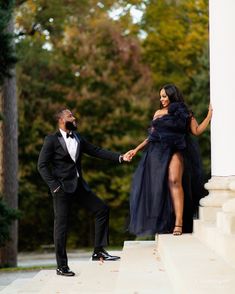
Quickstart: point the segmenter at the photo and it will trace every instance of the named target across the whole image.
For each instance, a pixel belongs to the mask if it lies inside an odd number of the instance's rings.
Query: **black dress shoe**
[[[103,249],[102,250],[98,252],[94,252],[92,255],[92,260],[94,261],[103,260],[110,261],[114,261],[120,259],[120,257],[118,256],[113,256],[108,253],[108,252]]]
[[[64,267],[57,268],[56,273],[58,274],[56,275],[69,276],[73,276],[76,274],[70,270],[68,266],[62,266]]]

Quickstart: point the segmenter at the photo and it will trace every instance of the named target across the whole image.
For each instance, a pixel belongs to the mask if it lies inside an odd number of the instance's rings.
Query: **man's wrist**
[[[122,153],[119,157],[119,163],[121,163],[125,160],[123,160],[123,156]]]

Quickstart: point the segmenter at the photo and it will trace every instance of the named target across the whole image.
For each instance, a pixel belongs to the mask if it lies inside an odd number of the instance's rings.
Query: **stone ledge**
[[[168,235],[159,235],[159,251],[165,267],[171,279],[176,294],[212,294],[231,293],[235,293],[235,269],[216,254],[191,234],[185,234],[179,237]]]
[[[218,212],[221,211],[221,207],[206,207],[200,206],[199,208],[199,212],[200,220],[207,222],[215,223],[214,222],[216,221],[216,217]]]
[[[1,290],[0,288],[0,293],[3,294],[18,294],[25,286],[27,284],[31,282],[31,279],[23,278],[21,279],[17,279],[11,283],[11,284],[6,287],[5,287]]]
[[[111,293],[115,287],[116,280],[119,272],[120,261],[108,262],[108,261],[103,263],[98,261],[85,261],[81,262],[70,262],[70,268],[77,274],[73,277],[64,277],[55,275],[54,270],[51,278],[38,293],[43,294],[47,293],[50,294],[68,294],[81,293],[85,294],[100,293],[106,294]],[[111,254],[116,255],[120,255],[120,252],[110,252]]]
[[[172,294],[173,290],[168,276],[166,270],[163,265],[160,259],[159,254],[157,250],[157,245],[156,241],[126,241],[124,244],[122,259],[118,278],[117,283],[115,294],[131,294],[135,293],[144,294],[152,294],[156,293],[163,294]]]
[[[226,261],[230,266],[235,267],[235,249],[234,251],[235,243],[235,234],[227,233],[231,230],[230,226],[233,225],[228,219],[227,230],[224,221],[225,221],[223,213],[218,213],[217,218],[217,226],[198,220],[194,221],[194,236],[213,250],[219,255],[226,260]]]

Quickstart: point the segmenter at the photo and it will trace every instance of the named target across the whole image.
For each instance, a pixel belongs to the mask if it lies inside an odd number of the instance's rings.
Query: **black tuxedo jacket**
[[[81,158],[83,153],[102,159],[106,159],[114,161],[119,162],[119,153],[109,151],[96,146],[90,143],[84,138],[79,135],[79,133],[74,133],[77,143],[76,162],[73,161],[67,149],[65,141],[60,131],[53,134],[46,136],[41,150],[39,155],[38,164],[38,169],[40,174],[49,187],[51,192],[60,186],[64,192],[71,193],[75,192],[77,185],[78,179],[77,172],[82,181],[83,185],[86,190],[90,190],[89,187],[83,179],[82,176]]]

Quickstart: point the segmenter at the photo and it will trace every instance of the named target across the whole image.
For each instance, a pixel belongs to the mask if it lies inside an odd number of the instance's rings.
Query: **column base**
[[[231,190],[230,189],[230,184],[235,182],[235,178],[234,176],[228,177],[221,177],[213,176],[205,185],[205,187],[209,192],[208,196],[205,197],[200,200],[200,205],[202,206],[200,209],[200,219],[204,220],[205,221],[216,222],[216,216],[217,212],[222,210],[222,207],[224,203],[228,200],[232,198],[235,198],[235,191]]]
[[[234,177],[213,177],[205,186],[209,191],[209,195],[201,200],[200,203],[202,206],[199,211],[199,215],[200,219],[194,221],[194,235],[224,258],[228,262],[234,266],[235,262],[235,253],[234,249],[235,239],[235,184]]]
[[[229,234],[225,233],[215,225],[209,224],[204,222],[200,220],[195,220],[194,223],[194,233],[193,235],[197,238],[203,243],[213,250],[220,256],[226,260],[230,265],[234,267],[235,265],[235,252],[234,248],[235,240],[235,234]]]
[[[216,227],[224,233],[227,234],[235,234],[235,213],[226,213],[222,211],[223,212],[219,212],[217,215]]]
[[[203,206],[199,207],[199,219],[202,221],[210,223],[215,223],[217,213],[220,211],[221,211],[221,207],[201,207]]]

